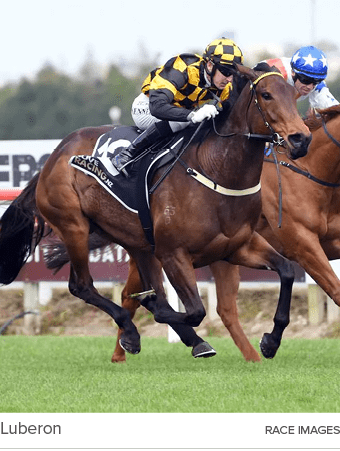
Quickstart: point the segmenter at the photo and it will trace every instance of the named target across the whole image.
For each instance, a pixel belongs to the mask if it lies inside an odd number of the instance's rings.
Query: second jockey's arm
[[[313,91],[309,96],[310,108],[324,109],[339,104],[338,100],[334,98],[334,97],[329,90],[325,81],[323,81],[317,85]]]

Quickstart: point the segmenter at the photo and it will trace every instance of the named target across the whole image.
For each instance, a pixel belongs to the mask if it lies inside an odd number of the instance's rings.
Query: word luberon
[[[14,424],[5,425],[1,421],[0,432],[2,434],[61,434],[61,426],[48,424],[43,425],[41,424],[37,425],[31,424],[25,424],[21,423],[13,425]]]

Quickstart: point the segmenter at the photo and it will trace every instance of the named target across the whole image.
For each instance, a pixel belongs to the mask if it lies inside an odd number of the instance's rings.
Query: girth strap
[[[197,172],[193,168],[187,167],[187,173],[201,183],[207,187],[221,194],[229,196],[244,196],[254,194],[261,190],[261,185],[260,181],[256,186],[246,189],[240,190],[229,189],[221,186],[217,184],[203,175]]]

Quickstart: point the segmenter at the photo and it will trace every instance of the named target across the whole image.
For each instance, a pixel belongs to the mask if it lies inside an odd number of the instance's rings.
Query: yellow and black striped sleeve
[[[183,54],[172,58],[162,67],[149,74],[142,87],[142,91],[148,94],[150,99],[150,111],[152,115],[160,119],[180,122],[187,121],[187,117],[195,106],[199,103],[188,98],[192,90],[192,84],[198,85],[200,81],[199,72],[199,67],[192,67],[193,64],[200,63],[201,59],[198,55]],[[189,74],[192,79],[192,75],[193,71],[196,75],[195,80],[189,80]]]

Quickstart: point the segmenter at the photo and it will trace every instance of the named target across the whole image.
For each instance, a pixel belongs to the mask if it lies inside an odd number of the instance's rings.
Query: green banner
[[[0,449],[20,448],[25,449],[98,449],[102,448],[111,449],[228,449],[323,449],[329,448],[340,449],[340,416],[336,414],[201,414],[196,414],[0,414]]]

